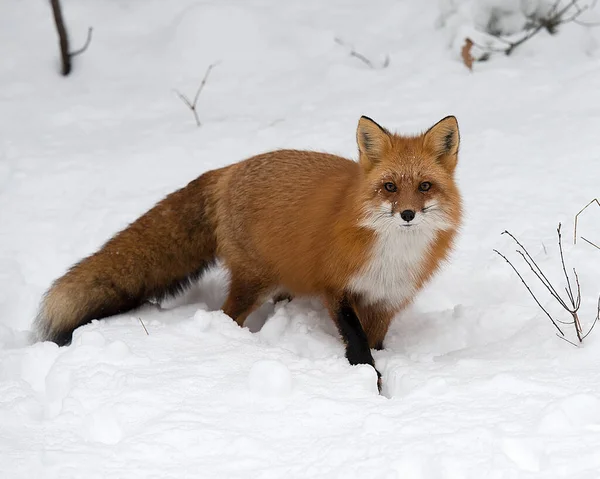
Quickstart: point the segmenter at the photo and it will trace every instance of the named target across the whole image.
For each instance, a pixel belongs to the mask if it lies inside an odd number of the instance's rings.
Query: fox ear
[[[391,146],[390,133],[371,119],[365,116],[361,116],[357,129],[357,140],[359,151],[359,161],[365,170],[369,170],[373,166],[390,150]]]
[[[457,119],[453,116],[448,116],[441,120],[429,129],[424,135],[424,144],[426,148],[432,151],[442,165],[452,172],[456,165],[460,139]]]

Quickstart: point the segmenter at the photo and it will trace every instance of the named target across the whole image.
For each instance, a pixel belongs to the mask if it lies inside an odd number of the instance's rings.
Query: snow
[[[600,252],[582,240],[572,245],[573,216],[599,192],[600,30],[569,23],[556,36],[540,33],[509,56],[497,55],[468,71],[460,61],[460,46],[493,2],[302,1],[88,1],[62,0],[73,48],[83,43],[89,25],[95,28],[90,50],[75,58],[72,77],[58,76],[57,41],[47,2],[0,2],[0,382],[0,461],[5,478],[171,478],[197,477],[442,479],[447,478],[597,478],[600,470],[600,330],[593,332],[579,349],[557,338],[553,327],[494,248],[506,254],[527,274],[504,230],[512,231],[562,290],[555,228],[562,221],[566,261],[577,269],[582,287],[581,319],[588,328],[596,313]],[[317,300],[306,299],[261,307],[241,329],[219,310],[226,293],[227,275],[217,269],[186,295],[157,308],[152,306],[77,329],[70,347],[30,342],[29,332],[40,297],[53,280],[168,193],[208,170],[278,147],[317,149],[356,158],[355,127],[362,113],[393,130],[416,134],[450,113],[458,117],[462,140],[458,174],[467,216],[451,261],[409,309],[395,319],[382,350],[373,353],[383,380],[383,394],[378,396],[373,369],[348,365],[336,329]],[[593,205],[579,218],[578,235],[600,243],[600,209]],[[217,62],[198,101],[201,129],[173,89],[192,97],[208,65]],[[338,38],[372,60],[378,68],[370,69],[334,39]],[[544,305],[560,320],[570,319],[535,285]],[[563,326],[568,338],[575,339],[571,326]],[[391,64],[380,68],[387,54]]]

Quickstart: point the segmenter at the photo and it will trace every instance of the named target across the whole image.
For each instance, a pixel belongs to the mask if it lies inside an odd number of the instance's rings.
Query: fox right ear
[[[450,171],[453,172],[457,162],[457,156],[459,147],[460,139],[458,124],[457,119],[453,116],[448,116],[441,120],[429,129],[424,135],[424,143],[433,153],[441,164]]]
[[[361,165],[367,171],[378,162],[388,152],[391,147],[390,133],[371,119],[365,116],[361,116],[358,124],[357,133],[357,140],[359,151],[359,161]]]

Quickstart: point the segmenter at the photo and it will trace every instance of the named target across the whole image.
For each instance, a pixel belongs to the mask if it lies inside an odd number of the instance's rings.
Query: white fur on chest
[[[399,307],[408,299],[412,298],[417,291],[416,285],[435,236],[434,232],[425,228],[415,228],[415,231],[399,231],[399,228],[387,228],[383,230],[376,231],[377,238],[370,255],[370,260],[360,272],[352,278],[349,287],[352,292],[362,295],[367,304],[382,302],[386,303],[391,307]]]

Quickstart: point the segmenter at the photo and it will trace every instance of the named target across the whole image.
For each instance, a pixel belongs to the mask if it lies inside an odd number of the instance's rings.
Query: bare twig
[[[508,57],[514,50],[514,49],[533,37],[541,31],[545,26],[542,24],[540,24],[535,27],[528,33],[520,39],[514,42],[508,42],[511,44],[503,51]]]
[[[564,256],[562,246],[561,223],[559,223],[557,230],[558,239],[558,243],[562,268],[566,279],[567,285],[566,291],[569,298],[574,309],[575,305],[574,297],[569,277],[567,273],[565,264],[564,260]],[[574,271],[575,273],[575,268]]]
[[[552,317],[548,312],[541,304],[537,298],[516,268],[509,259],[497,250],[495,248],[494,251],[504,259],[512,268],[518,276],[538,305],[547,316],[559,332],[561,336],[564,336],[564,333]]]
[[[575,343],[566,338],[561,336],[557,334],[556,335],[557,337],[563,340],[577,348],[579,348],[579,346]]]
[[[597,315],[593,323],[588,331],[583,337],[582,339],[585,339],[592,331],[597,322],[600,321],[600,296],[598,300],[597,311]]]
[[[71,58],[85,52],[91,43],[92,37],[93,28],[89,26],[87,37],[85,42],[83,46],[79,49],[71,53],[70,54]]]
[[[516,252],[520,255],[529,267],[539,280],[554,298],[560,303],[563,308],[567,309],[567,306],[553,286],[545,276],[537,264],[532,258],[530,261],[522,251],[518,250]]]
[[[598,304],[598,312],[596,318],[588,331],[584,334],[578,314],[581,304],[581,287],[578,275],[574,267],[573,272],[575,280],[575,290],[567,271],[562,244],[561,224],[559,223],[557,230],[558,242],[561,264],[566,283],[565,291],[570,305],[562,298],[524,246],[507,230],[502,233],[509,235],[519,247],[517,252],[554,299],[572,316],[572,322],[567,322],[559,320],[554,320],[547,310],[542,306],[540,302],[515,266],[502,254],[498,250],[493,250],[498,254],[508,263],[518,276],[538,305],[551,321],[560,333],[560,337],[570,343],[576,345],[576,344],[564,338],[564,334],[557,324],[557,323],[574,325],[577,338],[580,344],[588,336],[596,324],[600,319],[600,297]]]
[[[575,23],[578,25],[586,27],[595,27],[600,26],[600,22],[583,22],[579,20],[573,20],[573,23]]]
[[[362,54],[356,51],[353,46],[347,44],[340,38],[337,37],[333,40],[339,45],[348,48],[350,56],[354,57],[358,59],[364,63],[372,69],[378,68],[372,61]],[[386,55],[385,60],[379,68],[385,68],[389,66],[390,60],[389,55]]]
[[[200,94],[203,89],[205,85],[209,75],[213,68],[218,65],[218,62],[212,64],[208,67],[200,85],[194,97],[194,101],[190,101],[188,97],[181,93],[177,90],[174,91],[178,96],[188,107],[192,112],[194,116],[197,126],[200,127],[201,123],[198,116],[197,109],[197,102],[199,98]]]
[[[144,323],[140,317],[138,317],[138,319],[147,335],[149,336],[149,333],[145,325],[144,324]]]
[[[70,51],[68,34],[67,32],[62,13],[62,9],[59,0],[50,0],[57,31],[59,38],[59,45],[62,65],[61,72],[63,76],[68,76],[72,69],[72,59],[73,57],[82,53],[87,49],[91,41],[92,35],[92,28],[88,28],[88,34],[87,39],[83,47],[73,52]]]
[[[575,215],[574,228],[574,244],[576,244],[577,236],[577,230],[578,218],[583,212],[585,210],[592,204],[595,203],[600,207],[600,201],[596,198],[594,198],[584,207]]]
[[[549,291],[553,297],[559,301],[564,308],[568,308],[562,300],[560,296],[548,279],[524,246],[509,232],[505,230],[502,234],[506,234],[510,236],[514,241],[523,251],[517,251],[523,258],[538,278],[544,285]]]
[[[599,246],[587,239],[583,237],[580,238],[589,244],[600,250],[600,246]]]

